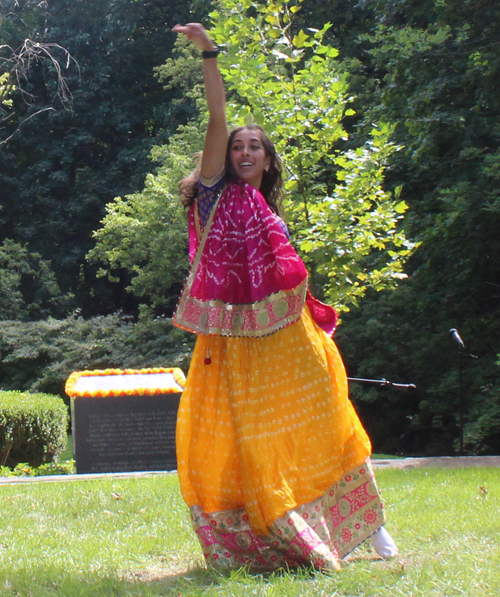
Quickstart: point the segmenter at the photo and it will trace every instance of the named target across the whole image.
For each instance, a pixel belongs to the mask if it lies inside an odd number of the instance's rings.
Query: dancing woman
[[[334,310],[314,299],[307,289],[307,269],[289,242],[287,227],[279,215],[279,201],[282,191],[281,162],[263,129],[253,125],[235,129],[228,136],[223,82],[217,64],[217,51],[202,25],[193,23],[174,27],[174,31],[186,35],[202,52],[205,89],[210,117],[199,170],[179,184],[189,214],[191,268],[173,320],[175,324],[198,335],[178,414],[177,431],[178,471],[182,494],[191,511],[192,521],[208,564],[221,568],[247,567],[264,570],[309,565],[326,570],[338,570],[340,559],[370,536],[378,553],[384,557],[396,556],[397,548],[384,527],[385,515],[370,463],[371,444],[349,400],[346,373],[332,337],[337,319]]]

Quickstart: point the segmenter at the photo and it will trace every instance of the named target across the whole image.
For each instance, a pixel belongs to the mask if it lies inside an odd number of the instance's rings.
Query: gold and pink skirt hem
[[[287,512],[280,517],[269,527],[267,536],[259,536],[251,529],[248,516],[244,508],[240,508],[207,514],[200,505],[190,507],[193,526],[200,542],[207,565],[221,569],[231,569],[245,567],[254,570],[271,570],[295,568],[301,566],[310,566],[321,570],[334,571],[339,569],[339,561],[381,527],[385,521],[384,508],[379,496],[369,459],[365,463],[346,474],[321,497]]]

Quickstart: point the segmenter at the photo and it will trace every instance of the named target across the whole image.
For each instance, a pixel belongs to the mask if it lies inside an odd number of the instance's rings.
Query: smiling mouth
[[[253,165],[252,163],[248,162],[242,162],[244,163],[240,163],[240,167],[248,167]]]

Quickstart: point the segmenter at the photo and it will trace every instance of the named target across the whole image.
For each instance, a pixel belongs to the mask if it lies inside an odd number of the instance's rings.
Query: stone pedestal
[[[66,391],[71,398],[73,442],[73,447],[77,473],[94,473],[171,470],[176,470],[175,431],[178,406],[185,379],[180,369],[152,369],[148,370],[112,370],[79,372],[72,374],[66,385]]]

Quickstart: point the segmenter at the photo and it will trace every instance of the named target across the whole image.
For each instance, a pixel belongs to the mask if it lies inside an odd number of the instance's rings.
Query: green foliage
[[[458,450],[459,381],[456,348],[450,341],[449,328],[458,328],[469,351],[479,358],[464,361],[465,447],[469,453],[498,453],[500,433],[498,419],[500,381],[494,361],[499,349],[500,221],[498,171],[500,151],[500,108],[497,84],[500,68],[500,5],[487,2],[421,2],[379,0],[369,3],[373,11],[371,34],[358,37],[358,54],[364,62],[356,72],[356,108],[360,114],[359,131],[371,130],[373,120],[388,121],[394,129],[392,140],[405,148],[390,157],[386,180],[392,188],[401,187],[401,197],[410,207],[405,223],[406,233],[421,243],[405,267],[410,278],[389,295],[371,296],[358,310],[346,316],[338,334],[352,375],[415,382],[419,390],[412,396],[356,388],[355,397],[378,449],[390,445],[406,453],[453,454]]]
[[[373,128],[365,145],[354,150],[347,149],[348,135],[343,124],[344,119],[353,115],[346,71],[342,70],[337,59],[338,51],[325,42],[330,23],[320,29],[294,30],[294,16],[300,9],[300,3],[283,0],[262,4],[222,0],[217,11],[210,14],[215,24],[211,32],[217,44],[225,49],[220,60],[225,81],[230,91],[229,118],[235,125],[242,125],[250,119],[264,125],[275,143],[289,175],[286,185],[288,211],[294,238],[311,272],[313,286],[323,284],[324,295],[342,309],[347,309],[349,304],[356,304],[369,288],[393,287],[402,276],[402,266],[414,246],[406,240],[399,224],[407,205],[403,202],[383,189],[384,170],[389,158],[398,148],[388,140],[393,130],[385,125]]]
[[[203,68],[198,51],[188,39],[183,36],[176,36],[172,57],[168,58],[165,63],[155,68],[155,74],[159,81],[163,83],[165,91],[172,92],[177,96],[172,99],[172,105],[182,109],[185,113],[189,112],[195,120],[203,110],[204,106]]]
[[[8,116],[4,110],[6,108],[11,108],[13,103],[13,99],[9,99],[9,95],[15,90],[15,86],[11,85],[9,82],[9,73],[2,73],[0,76],[0,122]]]
[[[0,320],[17,319],[21,320],[38,319],[45,317],[51,313],[64,313],[65,308],[71,299],[71,296],[63,296],[48,262],[44,260],[37,253],[29,253],[25,247],[7,238],[0,246]]]
[[[170,134],[189,117],[189,111],[170,102],[175,95],[164,90],[154,77],[154,68],[165,61],[171,53],[174,37],[169,29],[176,23],[194,18],[190,3],[83,0],[49,0],[45,2],[7,1],[0,5],[0,45],[16,50],[28,39],[65,48],[75,60],[66,64],[62,50],[53,51],[59,59],[65,83],[71,96],[71,110],[63,110],[54,73],[55,65],[43,56],[31,62],[23,80],[23,90],[12,91],[12,116],[4,124],[2,139],[7,138],[23,123],[20,131],[8,143],[0,146],[0,176],[2,180],[2,211],[0,215],[0,239],[7,237],[49,260],[63,293],[71,292],[76,298],[76,304],[88,315],[129,307],[123,289],[128,283],[126,276],[117,284],[111,285],[103,279],[96,281],[94,268],[85,261],[85,255],[94,247],[91,234],[105,214],[105,205],[116,197],[130,194],[143,187],[145,175],[152,169],[149,155],[152,145],[165,142]],[[60,317],[55,310],[51,315]]]
[[[0,466],[0,477],[6,477],[10,478],[17,477],[28,477],[51,476],[66,475],[75,474],[76,471],[73,459],[65,462],[53,462],[42,464],[37,467],[33,467],[26,463],[19,463],[12,469],[4,466]]]
[[[392,293],[382,293],[376,297],[370,295],[361,307],[345,315],[335,337],[340,349],[350,376],[377,379],[385,378],[395,382],[416,384],[417,390],[380,389],[352,382],[350,391],[357,410],[371,438],[375,450],[410,455],[457,455],[460,447],[459,437],[460,387],[458,347],[448,331],[457,325],[452,305],[441,305],[436,289],[432,288],[435,304],[430,306],[423,301],[417,303],[418,296],[411,281]],[[465,416],[464,446],[467,454],[497,454],[500,449],[498,413],[500,378],[495,356],[490,349],[489,342],[500,334],[500,325],[486,315],[482,318],[463,322],[459,329],[466,346],[463,367],[462,391]],[[471,352],[478,358],[468,357]]]
[[[136,324],[129,318],[117,314],[97,317],[86,320],[76,315],[63,320],[50,319],[36,322],[0,321],[0,377],[3,389],[37,392],[46,392],[63,396],[66,380],[72,372],[80,370],[114,368],[138,368],[160,366],[178,366],[187,371],[191,351],[194,341],[194,336],[174,327],[168,319],[163,318],[151,319],[144,317]]]
[[[469,422],[465,425],[464,436],[464,444],[467,450],[473,453],[485,453],[496,454],[500,453],[500,375],[496,379],[492,374],[490,382],[477,389],[478,399],[473,402],[468,418]]]
[[[346,73],[339,69],[336,50],[324,42],[329,24],[320,30],[292,32],[293,17],[300,7],[285,1],[252,7],[225,0],[211,16],[216,23],[211,33],[217,43],[225,48],[221,63],[229,98],[228,116],[234,125],[244,124],[249,117],[264,124],[283,158],[287,172],[287,208],[294,239],[310,270],[316,293],[325,295],[342,309],[358,302],[369,287],[380,289],[394,286],[402,276],[402,266],[413,247],[400,231],[400,222],[406,209],[405,203],[385,192],[382,186],[386,161],[397,148],[388,140],[392,130],[387,126],[374,127],[365,145],[355,150],[339,149],[349,138],[342,123],[351,114]],[[181,210],[176,204],[175,184],[186,172],[188,155],[199,149],[205,121],[199,56],[182,39],[176,43],[178,56],[156,70],[160,79],[183,92],[184,102],[200,115],[188,125],[181,127],[165,146],[155,148],[153,156],[164,161],[157,174],[148,176],[143,193],[118,198],[108,206],[102,228],[95,233],[98,245],[88,256],[107,265],[100,271],[112,279],[122,268],[132,279],[127,289],[154,307],[171,308],[187,263],[181,256],[185,241],[180,222]]]
[[[44,463],[52,462],[65,448],[67,439],[67,430],[69,418],[67,408],[63,401],[58,397],[45,394],[36,394],[0,391],[0,465],[12,467],[21,462],[37,467]]]
[[[263,3],[219,1],[214,31],[220,30],[225,74],[233,81],[228,95],[235,121],[249,114],[266,125],[287,161],[289,222],[293,238],[309,266],[316,292],[323,288],[333,301],[359,306],[345,314],[337,335],[350,374],[418,384],[417,394],[352,387],[353,396],[378,449],[410,453],[454,453],[457,446],[458,377],[455,348],[450,345],[448,330],[456,326],[478,359],[465,362],[466,446],[471,452],[498,451],[498,372],[494,362],[499,349],[500,226],[499,5],[492,1],[334,0]],[[78,61],[62,71],[73,96],[73,112],[62,111],[50,62],[35,62],[23,84],[32,97],[28,104],[4,76],[0,91],[5,116],[2,140],[39,109],[56,108],[27,120],[19,135],[0,147],[1,200],[0,229],[1,252],[0,279],[0,318],[63,317],[69,290],[85,314],[136,308],[123,290],[128,287],[157,312],[170,312],[187,264],[182,213],[174,199],[176,181],[188,172],[190,152],[201,148],[204,108],[200,102],[201,62],[190,46],[177,41],[177,58],[171,57],[174,37],[167,27],[208,13],[206,0],[178,3],[85,0],[37,2],[4,0],[0,9],[0,72],[8,71],[5,59],[28,38],[61,45]],[[74,351],[46,324],[1,323],[2,335],[0,371],[7,387],[62,392],[64,377],[84,354],[120,363],[120,354],[141,356],[141,339],[132,347],[119,338],[134,328],[116,321],[116,333],[97,318],[93,324],[116,343],[116,352],[108,343],[103,351],[77,332]],[[420,244],[404,266],[409,277],[390,293],[366,291],[398,280],[407,245],[399,231]],[[57,276],[61,301],[49,273],[37,275],[42,261]],[[145,180],[152,149],[160,169]],[[98,263],[114,283],[94,278]],[[66,360],[65,347],[75,358],[59,371],[57,364]],[[376,228],[379,224],[397,235],[397,243]],[[83,258],[98,242],[91,262]],[[153,333],[147,343],[156,359]],[[104,229],[91,235],[105,217]],[[174,130],[180,134],[165,144]]]
[[[117,282],[120,271],[126,271],[131,283],[125,289],[141,299],[141,303],[163,313],[172,313],[188,269],[186,213],[179,200],[178,183],[193,164],[192,157],[200,148],[207,119],[202,115],[179,127],[165,145],[153,147],[151,158],[159,165],[155,173],[147,175],[143,192],[117,198],[106,206],[107,216],[101,221],[102,227],[93,233],[97,246],[88,254],[89,261],[103,264],[98,274]],[[203,102],[202,72],[198,52],[180,36],[175,45],[176,58],[168,59],[166,63],[156,69],[158,80],[165,83],[166,90],[175,89],[182,92],[182,100],[172,100],[177,105],[190,105],[190,113],[198,115]]]
[[[191,154],[198,150],[201,133],[197,124],[182,126],[182,131],[172,136],[167,145],[154,149],[153,156],[156,161],[162,163],[155,174],[148,174],[143,192],[116,199],[106,207],[107,215],[102,221],[102,227],[95,232],[96,246],[88,255],[89,260],[105,264],[99,272],[100,276],[107,275],[111,280],[115,280],[116,271],[126,270],[132,281],[126,289],[156,310],[169,313],[173,311],[188,268],[186,214],[179,200],[177,184],[192,163]]]
[[[94,233],[97,245],[89,254],[89,259],[101,261],[107,264],[98,272],[99,276],[108,275],[112,281],[120,281],[113,273],[116,270],[125,270],[130,274],[131,282],[126,288],[145,301],[149,299],[152,307],[161,307],[171,312],[174,308],[181,285],[187,270],[187,236],[185,228],[185,214],[175,193],[167,189],[172,185],[172,178],[163,170],[157,175],[148,175],[143,192],[116,199],[106,207],[107,214],[102,221],[102,227]]]

